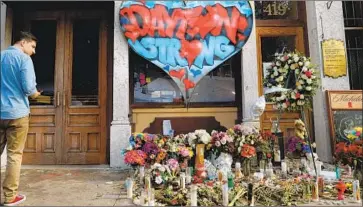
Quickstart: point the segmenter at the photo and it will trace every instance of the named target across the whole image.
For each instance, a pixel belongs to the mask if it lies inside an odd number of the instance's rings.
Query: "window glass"
[[[170,76],[157,66],[146,60],[130,49],[130,74],[133,74],[133,78],[132,82],[134,91],[134,103],[145,103],[149,102],[160,103],[182,103],[184,102],[182,94],[177,85],[170,77]],[[190,102],[206,103],[211,102],[235,102],[235,82],[234,73],[232,68],[231,59],[229,59],[201,79],[191,96]]]
[[[98,105],[98,72],[99,36],[100,20],[76,20],[73,24],[73,53],[72,76],[72,89],[71,104],[79,106],[82,105]]]
[[[36,54],[32,56],[33,63],[36,76],[37,86],[38,90],[43,90],[42,96],[36,99],[29,99],[30,105],[54,105],[54,82],[55,60],[56,38],[57,22],[54,20],[32,20],[31,23],[31,32],[37,37],[38,41],[36,49]]]

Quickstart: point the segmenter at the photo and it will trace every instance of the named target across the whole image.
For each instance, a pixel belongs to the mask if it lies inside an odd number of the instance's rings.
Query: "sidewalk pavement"
[[[126,198],[126,191],[124,187],[124,181],[129,174],[129,172],[124,170],[118,170],[100,166],[93,167],[77,166],[23,166],[21,173],[19,191],[20,194],[25,194],[27,198],[25,202],[19,205],[24,206],[133,206],[132,202]],[[1,169],[1,181],[3,181],[5,174],[5,169]],[[1,203],[3,203],[4,197],[1,191]]]

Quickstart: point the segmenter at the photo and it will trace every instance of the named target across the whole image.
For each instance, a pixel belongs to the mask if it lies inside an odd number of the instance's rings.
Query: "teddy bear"
[[[307,138],[307,133],[306,128],[304,122],[300,119],[297,120],[296,119],[294,124],[295,128],[295,136],[300,138],[301,139],[305,139],[306,136]]]

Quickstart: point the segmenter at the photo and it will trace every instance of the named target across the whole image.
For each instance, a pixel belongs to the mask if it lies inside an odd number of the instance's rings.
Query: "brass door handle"
[[[56,99],[56,106],[58,107],[60,104],[60,93],[58,90],[56,97],[57,101]]]

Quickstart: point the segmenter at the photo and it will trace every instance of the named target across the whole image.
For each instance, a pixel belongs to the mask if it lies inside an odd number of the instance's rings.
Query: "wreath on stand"
[[[314,96],[319,85],[316,66],[311,63],[310,59],[298,52],[289,52],[291,53],[276,54],[272,63],[267,69],[264,80],[264,87],[271,88],[289,89],[287,90],[277,90],[280,92],[273,93],[266,95],[268,100],[274,102],[278,109],[285,111],[298,111],[304,108],[311,108],[312,102],[312,97]]]

